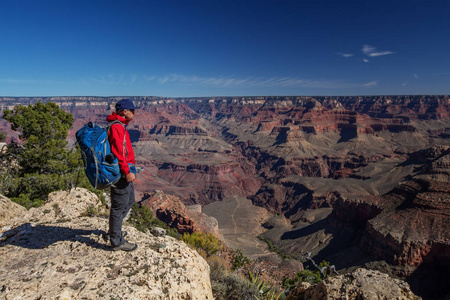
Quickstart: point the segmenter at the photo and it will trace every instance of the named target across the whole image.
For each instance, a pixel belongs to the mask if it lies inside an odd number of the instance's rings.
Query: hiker
[[[136,170],[134,166],[135,162],[135,156],[132,147],[129,134],[126,128],[127,124],[134,118],[134,112],[137,108],[130,99],[122,99],[116,103],[115,108],[117,110],[107,117],[108,123],[117,120],[123,124],[112,124],[108,136],[112,153],[118,158],[121,177],[119,181],[111,187],[111,205],[109,223],[109,236],[112,250],[116,251],[120,250],[127,251],[132,251],[137,248],[137,244],[133,244],[125,240],[126,232],[122,231],[123,220],[130,210],[135,201],[135,197],[133,181],[135,180]]]

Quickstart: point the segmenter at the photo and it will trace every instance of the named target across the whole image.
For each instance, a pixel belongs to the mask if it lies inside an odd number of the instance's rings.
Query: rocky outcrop
[[[144,196],[146,199],[141,202],[141,204],[150,208],[156,217],[166,223],[170,227],[177,229],[177,231],[181,233],[206,232],[211,232],[217,237],[219,237],[218,224],[217,220],[202,213],[200,204],[198,205],[187,207],[175,196],[166,194],[162,191],[157,190],[154,194]]]
[[[149,133],[152,134],[176,135],[193,135],[208,136],[207,132],[203,129],[194,125],[194,126],[188,124],[183,126],[168,125],[158,124],[160,125],[155,125],[150,131]]]
[[[418,180],[404,183],[386,195],[377,200],[382,208],[382,212],[374,218],[368,221],[366,232],[361,241],[361,247],[370,253],[395,265],[412,266],[418,267],[424,263],[439,261],[450,266],[450,183],[433,182]]]
[[[103,238],[109,221],[105,218],[89,217],[86,213],[87,208],[98,209],[99,203],[96,195],[79,188],[70,192],[59,192],[51,194],[48,201],[43,207],[30,209],[22,218],[10,219],[11,229],[2,230],[0,246],[0,280],[1,284],[0,297],[6,299],[157,299],[213,299],[207,263],[198,254],[183,243],[167,236],[157,237],[137,231],[134,227],[124,226],[124,230],[128,231],[127,239],[138,244],[137,250],[130,252],[111,252]]]
[[[447,273],[450,267],[450,182],[444,182],[424,180],[417,175],[417,179],[404,182],[385,195],[374,197],[367,197],[361,200],[346,200],[342,199],[335,202],[333,211],[327,221],[328,227],[336,239],[342,234],[352,237],[352,242],[347,247],[349,253],[357,246],[357,256],[363,253],[373,261],[384,261],[392,265],[386,270],[392,274],[406,279],[411,285],[414,292],[428,299],[438,299],[449,293],[448,287],[450,283]],[[331,259],[344,262],[347,258],[343,247],[336,248],[330,247],[327,255],[332,255],[339,251],[343,251]],[[371,266],[385,268],[374,262]]]
[[[393,300],[417,300],[421,299],[412,292],[408,284],[401,280],[392,278],[387,275],[377,271],[368,270],[360,268],[350,274],[328,277],[316,285],[312,285],[308,283],[302,283],[300,287],[295,290],[286,298],[287,300],[302,299],[340,299],[357,300],[361,299],[372,300],[386,299]]]
[[[9,199],[2,195],[0,195],[0,230],[3,231],[7,230],[11,228],[11,223],[14,223],[16,219],[20,219],[27,211],[24,207],[18,204],[13,202]]]

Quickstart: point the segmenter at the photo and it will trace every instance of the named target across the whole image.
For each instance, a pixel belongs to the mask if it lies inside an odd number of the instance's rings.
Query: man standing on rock
[[[115,185],[111,187],[111,205],[109,223],[109,234],[112,250],[116,251],[120,250],[127,251],[132,251],[137,248],[137,244],[130,243],[124,239],[127,233],[122,231],[123,220],[130,210],[135,201],[135,197],[133,181],[135,180],[136,169],[135,166],[135,157],[127,127],[128,123],[133,119],[136,107],[130,99],[122,99],[115,104],[116,111],[107,117],[107,122],[112,122],[118,120],[123,124],[116,123],[111,126],[108,135],[112,153],[118,158],[121,174],[121,178]]]

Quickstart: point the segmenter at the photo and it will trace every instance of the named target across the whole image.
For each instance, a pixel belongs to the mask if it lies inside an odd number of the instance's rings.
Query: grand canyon
[[[271,255],[263,240],[272,242],[279,251],[301,261],[307,252],[317,261],[328,260],[340,271],[353,270],[357,267],[375,269],[406,280],[414,293],[426,299],[450,298],[450,117],[450,96],[422,96],[252,97],[169,98],[155,97],[128,97],[140,108],[128,128],[136,155],[137,165],[145,169],[136,179],[136,191],[143,205],[155,205],[155,201],[171,207],[160,212],[160,217],[170,219],[173,225],[185,231],[200,229],[213,231],[231,248],[241,250],[252,259]],[[20,98],[2,97],[0,101],[0,110],[11,109],[20,104],[24,105],[51,101],[73,114],[75,121],[69,133],[69,144],[75,146],[75,132],[89,121],[106,126],[106,117],[120,97],[70,97]],[[8,141],[18,138],[18,133],[12,131],[5,120],[0,119],[0,129],[7,132]],[[168,201],[157,201],[158,196],[165,195]],[[171,215],[176,208],[178,215]]]

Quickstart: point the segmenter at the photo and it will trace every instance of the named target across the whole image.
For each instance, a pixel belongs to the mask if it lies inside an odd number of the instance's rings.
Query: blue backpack
[[[86,176],[95,189],[104,189],[118,182],[121,176],[117,157],[111,152],[110,144],[108,139],[108,135],[111,125],[118,123],[124,125],[119,121],[113,121],[105,127],[98,126],[90,122],[76,132],[76,138],[81,150]]]

